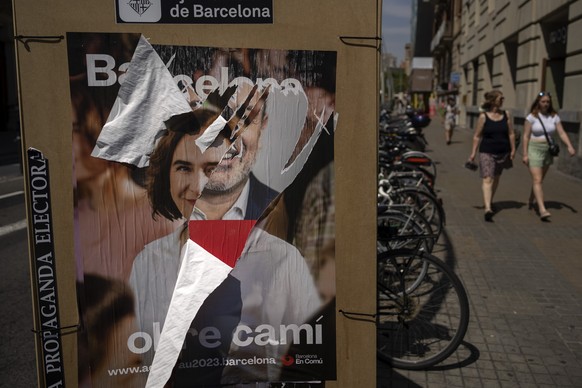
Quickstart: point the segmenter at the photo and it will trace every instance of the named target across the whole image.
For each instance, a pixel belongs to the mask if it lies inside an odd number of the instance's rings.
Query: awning
[[[430,92],[434,89],[432,88],[433,78],[433,69],[412,69],[410,78],[411,80],[411,93],[426,92]]]

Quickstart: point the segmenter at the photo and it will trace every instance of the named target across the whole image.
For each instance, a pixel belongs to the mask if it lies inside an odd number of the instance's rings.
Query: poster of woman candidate
[[[223,386],[249,383],[275,387],[287,382],[335,380],[335,226],[333,140],[338,115],[334,112],[336,52],[154,45],[140,34],[72,33],[67,35],[72,108],[75,203],[75,248],[82,329],[79,334],[79,382],[82,387],[172,387]]]

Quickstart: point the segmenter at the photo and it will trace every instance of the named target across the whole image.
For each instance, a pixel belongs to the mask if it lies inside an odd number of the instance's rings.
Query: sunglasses
[[[548,92],[541,92],[537,95],[541,97],[546,96],[551,97],[551,94]]]

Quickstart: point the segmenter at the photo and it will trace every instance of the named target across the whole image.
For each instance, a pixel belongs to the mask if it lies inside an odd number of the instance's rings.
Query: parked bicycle
[[[397,146],[387,146],[388,142],[381,142],[383,156],[390,155],[391,161],[387,158],[380,158],[378,188],[377,289],[377,357],[397,368],[408,369],[427,369],[443,361],[455,351],[464,338],[469,322],[469,308],[468,297],[460,279],[449,266],[432,254],[432,250],[440,236],[445,222],[445,213],[434,186],[436,178],[436,167],[428,155],[416,150],[410,162],[402,162],[403,156],[410,151],[401,144]]]

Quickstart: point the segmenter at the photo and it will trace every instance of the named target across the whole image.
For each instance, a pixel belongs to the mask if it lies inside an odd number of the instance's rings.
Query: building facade
[[[582,148],[580,132],[582,119],[582,99],[578,96],[582,87],[582,40],[576,38],[582,35],[582,0],[433,0],[435,19],[431,49],[435,64],[434,87],[437,94],[452,94],[457,96],[461,110],[460,123],[473,129],[485,91],[499,88],[505,95],[504,105],[513,115],[515,127],[522,130],[524,120],[535,97],[541,91],[550,91],[554,104],[559,112],[565,128],[578,152],[577,156],[571,158],[564,152],[560,154],[557,164],[559,170],[582,179]]]

